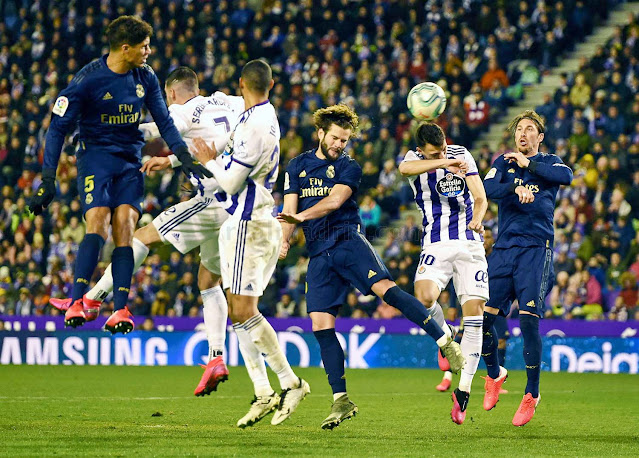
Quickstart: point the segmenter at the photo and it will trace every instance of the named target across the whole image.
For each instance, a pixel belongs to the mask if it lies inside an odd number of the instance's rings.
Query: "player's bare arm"
[[[471,221],[468,225],[468,228],[483,235],[484,229],[482,222],[488,207],[487,197],[485,191],[482,181],[478,175],[472,175],[465,178],[469,190],[472,195],[474,200],[473,213],[473,217]]]
[[[290,223],[278,217],[278,221],[282,224],[283,236],[282,245],[279,256],[279,260],[285,259],[290,248],[289,240],[293,233],[295,228],[295,223]],[[297,194],[287,194],[284,196],[283,209],[282,214],[293,215],[297,213],[298,203],[299,198]]]
[[[468,170],[468,164],[466,161],[459,159],[422,159],[424,160],[410,161],[406,161],[401,163],[398,168],[402,176],[406,177],[419,175],[427,172],[441,168],[446,168],[455,173],[460,173],[465,174]]]
[[[155,156],[146,161],[139,170],[143,173],[150,175],[154,172],[163,170],[171,167],[171,162],[169,158],[165,157]]]
[[[287,222],[293,224],[298,224],[310,220],[323,217],[340,208],[350,197],[353,191],[348,185],[336,184],[333,188],[328,196],[324,198],[315,205],[300,213],[287,213],[285,212],[279,213],[277,219],[281,222]]]

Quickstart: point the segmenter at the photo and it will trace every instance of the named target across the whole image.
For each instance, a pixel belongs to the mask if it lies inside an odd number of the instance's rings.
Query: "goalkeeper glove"
[[[180,150],[175,152],[176,156],[181,163],[181,167],[186,176],[190,178],[191,174],[192,175],[197,178],[209,178],[213,177],[213,174],[190,154],[186,148],[180,148]]]
[[[56,193],[55,180],[56,169],[44,169],[42,172],[42,181],[35,194],[31,199],[28,205],[29,210],[36,215],[41,214],[45,208],[49,205],[55,196]]]

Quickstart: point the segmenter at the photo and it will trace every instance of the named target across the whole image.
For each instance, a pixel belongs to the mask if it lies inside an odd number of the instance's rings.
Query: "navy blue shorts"
[[[357,233],[353,239],[339,241],[331,248],[310,259],[306,280],[306,299],[308,312],[325,312],[336,316],[340,307],[344,303],[352,285],[364,294],[371,294],[371,289],[374,284],[384,279],[393,279],[380,257],[362,234]]]
[[[141,207],[144,196],[144,176],[139,170],[142,164],[129,162],[115,156],[96,150],[84,150],[79,153],[77,162],[78,174],[77,180],[79,194],[84,213],[94,207],[106,207],[114,209],[121,205],[127,204],[133,207],[141,213]]]
[[[492,252],[488,257],[488,270],[490,298],[486,306],[498,309],[500,314],[506,316],[510,311],[511,304],[514,299],[518,300],[520,310],[525,311],[543,317],[546,296],[549,292],[554,282],[554,272],[552,260],[553,253],[552,249],[544,247],[513,247],[505,249],[494,248]]]

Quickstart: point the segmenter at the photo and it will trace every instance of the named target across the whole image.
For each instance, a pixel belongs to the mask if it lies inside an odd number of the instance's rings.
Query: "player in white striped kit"
[[[218,384],[228,378],[228,370],[223,359],[228,309],[225,297],[220,285],[220,256],[218,246],[219,230],[228,217],[226,197],[214,178],[190,179],[199,191],[195,197],[170,207],[155,218],[152,223],[135,231],[133,242],[134,260],[134,273],[146,259],[151,247],[160,243],[171,244],[184,254],[199,246],[201,262],[198,274],[198,286],[203,299],[203,314],[209,346],[209,361],[194,394],[199,397],[208,394],[217,389]],[[244,110],[244,98],[217,92],[209,97],[200,96],[197,75],[189,67],[179,67],[168,76],[165,85],[170,114],[176,127],[190,148],[194,137],[202,137],[222,148],[226,145],[240,115]],[[114,288],[110,265],[100,280],[84,297],[85,311],[88,306],[94,311],[88,318],[96,318],[101,303]],[[166,157],[155,157],[146,162],[141,170],[146,173],[182,165],[174,155]],[[146,140],[159,137],[159,131],[155,123],[140,124]],[[66,305],[63,301],[52,299],[53,305],[61,309]]]
[[[473,157],[465,147],[446,144],[444,131],[434,123],[424,122],[416,130],[415,140],[419,146],[416,151],[409,151],[398,168],[401,174],[407,177],[414,192],[416,202],[423,215],[423,227],[422,250],[415,278],[415,296],[427,307],[443,330],[451,331],[445,322],[442,310],[437,300],[441,292],[452,278],[456,293],[462,306],[464,323],[464,333],[461,343],[462,353],[466,360],[460,378],[459,387],[453,392],[453,406],[451,417],[455,423],[462,424],[465,418],[471,385],[481,355],[482,341],[483,308],[489,297],[486,256],[483,244],[483,218],[487,209],[487,197]]]
[[[233,321],[244,360],[255,389],[255,398],[248,413],[238,421],[237,426],[244,428],[252,425],[276,409],[271,423],[277,425],[287,419],[310,391],[310,386],[293,372],[279,344],[275,331],[257,309],[258,301],[275,269],[282,241],[282,230],[280,224],[272,215],[274,204],[271,192],[278,175],[280,128],[274,107],[268,101],[269,92],[273,85],[271,67],[262,60],[252,60],[243,67],[239,84],[245,101],[246,111],[241,115],[237,126],[222,156],[223,165],[216,161],[218,148],[212,148],[202,139],[194,139],[195,157],[209,169],[229,197],[231,215],[222,227],[219,240],[222,263],[223,285],[229,299],[229,313]],[[282,390],[280,396],[273,391],[267,377],[264,359],[277,374]]]

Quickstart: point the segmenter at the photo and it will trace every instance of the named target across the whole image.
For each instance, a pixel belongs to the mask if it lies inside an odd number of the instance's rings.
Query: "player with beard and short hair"
[[[358,127],[358,115],[345,105],[341,104],[317,110],[314,114],[314,121],[320,143],[317,149],[308,151],[291,160],[286,171],[284,189],[285,194],[283,211],[278,216],[283,226],[284,238],[279,259],[284,259],[290,246],[288,242],[296,224],[302,224],[310,257],[307,275],[307,309],[312,320],[314,334],[320,346],[322,360],[333,392],[334,401],[331,413],[320,425],[325,429],[332,429],[357,413],[358,409],[347,397],[344,364],[344,353],[335,331],[336,316],[352,285],[366,295],[373,293],[400,311],[429,334],[448,357],[453,371],[457,372],[465,364],[459,345],[446,334],[417,299],[401,290],[392,279],[385,265],[360,230],[361,226],[356,197],[362,174],[360,166],[343,151]]]
[[[485,307],[484,320],[484,337],[482,354],[488,370],[485,386],[484,410],[490,410],[498,403],[500,389],[507,376],[507,370],[499,365],[497,335],[494,325],[497,314],[507,315],[514,299],[518,299],[520,328],[524,344],[523,350],[527,376],[525,394],[512,422],[514,426],[522,426],[531,420],[540,401],[539,384],[542,345],[539,330],[539,319],[543,317],[545,298],[554,280],[552,256],[554,236],[553,221],[556,197],[560,185],[570,185],[573,175],[572,171],[557,155],[540,153],[539,148],[544,138],[544,122],[534,110],[527,110],[515,117],[509,126],[516,145],[516,151],[498,157],[484,179],[484,184],[488,198],[498,201],[499,207],[498,237],[488,261],[489,288],[491,296]]]

